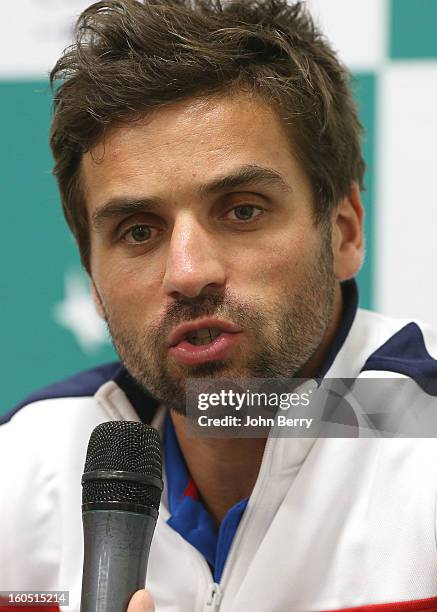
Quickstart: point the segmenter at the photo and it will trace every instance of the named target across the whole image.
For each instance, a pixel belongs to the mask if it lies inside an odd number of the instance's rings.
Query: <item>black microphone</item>
[[[125,421],[113,421],[100,424],[92,432],[88,447],[82,483],[82,509],[84,536],[84,558],[81,603],[81,612],[125,612],[132,594],[145,586],[148,555],[157,518],[163,484],[162,477],[161,443],[158,432],[153,428],[142,423]]]

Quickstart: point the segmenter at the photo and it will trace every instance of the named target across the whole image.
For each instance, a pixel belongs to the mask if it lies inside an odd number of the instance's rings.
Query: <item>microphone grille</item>
[[[161,478],[161,446],[159,434],[155,429],[140,422],[128,421],[111,421],[100,424],[93,430],[89,442],[85,465],[85,472],[97,470],[119,470],[143,473]]]
[[[112,471],[133,472],[161,479],[162,475],[161,443],[159,433],[153,428],[140,422],[122,421],[110,421],[98,425],[93,431],[90,437],[85,463],[84,474],[96,471]],[[161,492],[156,486],[139,482],[126,481],[108,478],[103,480],[93,479],[83,482],[83,491],[82,500],[84,505],[111,502],[132,504],[144,507],[151,507],[158,510]]]

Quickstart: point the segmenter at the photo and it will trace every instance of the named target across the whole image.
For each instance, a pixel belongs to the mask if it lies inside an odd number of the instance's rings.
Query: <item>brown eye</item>
[[[262,213],[261,209],[253,205],[243,205],[233,208],[230,212],[234,215],[237,220],[242,221],[248,221],[258,216]]]
[[[149,226],[145,225],[137,225],[127,232],[126,236],[131,238],[130,242],[131,241],[136,242],[143,242],[148,240],[151,236],[151,230]]]
[[[246,220],[252,217],[252,216],[254,212],[254,207],[250,206],[240,206],[235,209],[235,214],[238,219],[242,220]]]

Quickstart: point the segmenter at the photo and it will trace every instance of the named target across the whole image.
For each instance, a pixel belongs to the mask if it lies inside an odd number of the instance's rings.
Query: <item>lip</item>
[[[206,362],[221,361],[229,357],[240,342],[242,336],[241,332],[230,333],[222,331],[219,336],[210,343],[203,345],[193,345],[183,338],[178,344],[169,348],[168,353],[175,361],[184,366],[194,366],[206,363]]]
[[[215,318],[209,317],[187,322],[180,325],[169,334],[167,344],[168,348],[174,347],[182,341],[188,333],[206,328],[218,328],[221,332],[230,333],[237,333],[242,331],[241,328],[231,323]]]

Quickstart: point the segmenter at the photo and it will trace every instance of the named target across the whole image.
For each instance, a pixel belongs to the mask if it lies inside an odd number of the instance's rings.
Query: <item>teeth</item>
[[[204,345],[212,342],[216,338],[221,334],[221,330],[217,328],[205,328],[188,333],[186,337],[189,342],[194,345]]]

